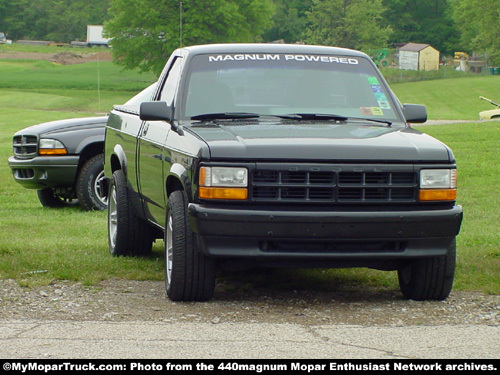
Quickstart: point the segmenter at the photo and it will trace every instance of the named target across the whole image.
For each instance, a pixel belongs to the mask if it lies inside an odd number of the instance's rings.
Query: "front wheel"
[[[165,235],[164,241],[165,245],[165,283],[167,296],[173,301],[207,301],[213,297],[215,285],[215,264],[214,260],[201,254],[197,249],[197,245],[187,219],[187,194],[183,191],[174,191],[169,198],[167,208]]]
[[[76,183],[76,194],[82,208],[88,211],[93,210],[105,210],[107,206],[107,191],[105,191],[106,181],[105,183],[104,169],[104,158],[103,154],[98,154],[87,161],[82,167],[78,175]]]
[[[401,290],[405,298],[415,300],[443,300],[447,298],[451,291],[455,272],[456,254],[456,241],[454,238],[448,247],[446,255],[439,257],[432,257],[413,260],[397,271]]]
[[[37,195],[42,206],[50,208],[58,208],[75,205],[76,200],[61,197],[56,195],[52,188],[44,188],[46,189],[37,190]]]

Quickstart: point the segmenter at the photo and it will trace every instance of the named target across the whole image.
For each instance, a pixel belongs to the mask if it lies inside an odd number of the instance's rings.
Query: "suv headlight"
[[[68,153],[64,145],[59,141],[55,139],[46,139],[42,138],[39,142],[39,155],[45,156],[62,155],[67,155]]]
[[[216,199],[239,200],[245,200],[248,196],[248,169],[241,167],[200,167],[199,186],[199,197],[203,199]]]
[[[456,169],[424,169],[420,171],[420,188],[419,199],[422,201],[449,201],[456,200],[457,192],[457,173]]]

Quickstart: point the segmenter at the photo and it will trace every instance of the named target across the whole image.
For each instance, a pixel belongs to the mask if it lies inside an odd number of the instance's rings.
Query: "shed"
[[[440,52],[428,44],[409,43],[400,48],[399,53],[399,69],[408,70],[439,70],[439,62]]]

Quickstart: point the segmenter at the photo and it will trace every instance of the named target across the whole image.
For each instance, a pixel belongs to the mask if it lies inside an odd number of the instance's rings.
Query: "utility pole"
[[[181,0],[180,2],[180,8],[179,12],[180,16],[180,27],[179,31],[180,35],[180,47],[184,46],[183,45],[183,4]]]

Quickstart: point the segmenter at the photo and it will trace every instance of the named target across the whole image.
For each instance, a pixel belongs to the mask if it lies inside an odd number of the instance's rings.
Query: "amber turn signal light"
[[[246,200],[248,197],[248,189],[244,188],[226,188],[204,187],[199,187],[199,197],[202,199],[212,199],[235,200]]]
[[[457,189],[422,189],[419,193],[419,197],[420,201],[452,201],[456,200],[457,194]]]

